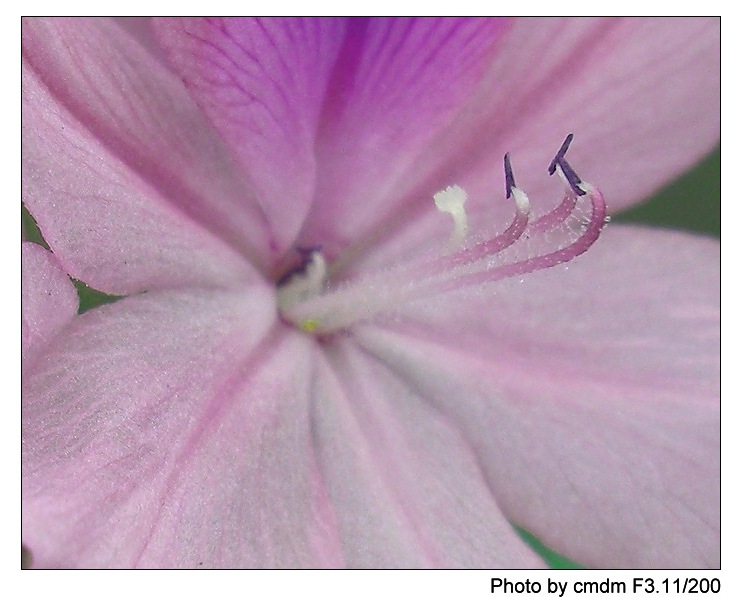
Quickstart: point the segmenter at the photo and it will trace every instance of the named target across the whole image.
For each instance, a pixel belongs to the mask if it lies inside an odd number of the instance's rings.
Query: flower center
[[[454,223],[445,253],[412,258],[405,264],[369,272],[334,285],[329,281],[327,264],[320,248],[299,249],[302,263],[278,280],[278,305],[284,320],[307,332],[324,335],[350,328],[353,324],[379,317],[397,310],[403,305],[473,286],[481,286],[514,276],[520,276],[568,262],[586,251],[597,239],[608,221],[604,198],[596,188],[581,180],[564,157],[573,137],[570,133],[548,167],[549,174],[558,174],[566,189],[564,199],[549,212],[534,220],[528,195],[516,185],[508,153],[504,159],[506,199],[514,198],[515,216],[505,230],[478,241],[467,240],[468,224],[465,208],[466,192],[457,185],[450,186],[434,195],[434,203],[438,210],[449,215]]]
[[[321,249],[317,248],[297,249],[303,258],[299,265],[282,276],[277,283],[277,296],[279,312],[285,313],[301,302],[317,298],[328,288],[328,278],[327,265]],[[320,322],[310,318],[300,322],[289,320],[303,330],[307,332],[315,332]]]

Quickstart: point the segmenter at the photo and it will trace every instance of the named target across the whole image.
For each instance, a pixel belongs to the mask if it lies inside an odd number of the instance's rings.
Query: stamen
[[[504,157],[505,180],[506,184],[506,198],[511,198],[512,190],[516,185],[514,177],[511,166],[509,153],[506,153]]]
[[[535,232],[545,232],[555,228],[566,220],[574,211],[577,201],[577,196],[570,188],[570,192],[566,193],[564,198],[561,203],[550,212],[538,218],[530,224],[529,229]]]
[[[527,196],[522,190],[515,186],[514,178],[508,154],[505,158],[505,171],[506,181],[508,177],[513,186],[509,188],[510,194],[505,197],[513,196],[516,203],[516,215],[507,229],[499,235],[466,249],[429,261],[415,265],[410,274],[416,278],[446,273],[452,268],[471,264],[490,255],[500,252],[516,242],[526,229],[531,211],[530,203]],[[403,270],[394,270],[394,274],[401,274]]]
[[[473,285],[488,283],[514,276],[527,274],[537,270],[546,269],[571,260],[585,252],[598,238],[602,230],[610,220],[606,215],[606,205],[602,194],[591,185],[582,181],[564,157],[573,137],[570,133],[563,143],[549,167],[550,174],[557,172],[568,188],[568,195],[572,194],[572,201],[565,203],[566,199],[553,211],[535,222],[543,231],[551,227],[555,219],[567,211],[571,212],[579,196],[589,195],[591,202],[591,216],[584,224],[583,234],[568,246],[550,253],[492,269],[465,275],[438,285],[436,290],[441,293]]]
[[[582,182],[580,178],[565,159],[561,159],[555,166],[556,171],[562,179],[566,181],[575,194],[581,196],[586,194],[586,191],[580,186]]]
[[[306,269],[312,260],[312,256],[315,252],[322,253],[322,246],[314,246],[312,247],[296,247],[294,250],[301,256],[301,260],[298,266],[295,267],[285,273],[277,280],[276,285],[280,287],[286,284],[294,275],[305,272]]]
[[[467,197],[465,191],[457,185],[452,185],[434,195],[434,201],[436,206],[439,211],[450,214],[454,224],[454,229],[449,240],[449,247],[455,247],[460,246],[466,236],[468,228],[466,213],[464,207],[464,203]]]
[[[587,194],[580,186],[581,180],[566,160],[565,156],[574,136],[571,132],[565,139],[562,145],[548,167],[549,174],[552,175],[556,172],[562,177],[576,194],[581,196]]]
[[[531,222],[531,206],[527,194],[516,186],[509,154],[504,155],[505,185],[506,197],[514,197],[516,212],[510,225],[502,232],[482,242],[443,256],[429,256],[382,271],[368,273],[357,278],[348,280],[330,292],[322,294],[326,278],[326,267],[319,251],[311,253],[312,262],[278,292],[284,318],[304,330],[319,334],[328,334],[348,327],[357,322],[369,319],[382,312],[391,311],[402,304],[438,295],[474,285],[481,285],[551,267],[571,260],[586,251],[597,239],[607,221],[605,201],[601,193],[591,185],[583,181],[564,158],[573,137],[569,134],[549,166],[550,174],[557,173],[565,185],[566,193],[562,201],[548,213]],[[467,194],[455,184],[434,195],[434,203],[439,210],[450,214],[455,224],[449,244],[461,244],[467,232],[466,213],[463,206]],[[590,214],[582,221],[582,216],[573,217],[578,203],[584,197],[590,200]],[[545,233],[559,227],[566,235],[561,244]],[[566,224],[570,220],[581,224],[579,236],[574,239],[575,228]],[[536,248],[556,245],[556,249],[546,252]],[[287,286],[293,290],[286,298],[280,296]],[[500,253],[511,258],[503,263]],[[309,298],[296,300],[297,293]],[[519,251],[521,247],[529,251],[524,255]],[[522,237],[530,240],[517,243]]]
[[[473,285],[479,285],[493,282],[511,277],[549,268],[570,261],[585,252],[598,238],[602,230],[611,219],[606,217],[606,206],[605,201],[601,193],[591,186],[581,183],[588,187],[585,191],[581,189],[583,195],[589,195],[592,207],[591,216],[585,224],[583,234],[575,241],[566,247],[541,256],[531,258],[518,262],[483,271],[470,274],[442,283],[435,288],[430,288],[431,294],[434,292],[443,293]]]
[[[277,283],[278,288],[277,295],[279,310],[285,310],[300,302],[320,296],[325,289],[327,282],[327,265],[320,248],[312,248],[306,249],[300,248],[296,250],[302,254],[302,261],[299,266],[282,276]]]
[[[560,148],[555,156],[550,163],[548,169],[549,174],[553,175],[556,169],[557,164],[563,159],[574,137],[575,136],[571,133],[566,136],[566,137]]]

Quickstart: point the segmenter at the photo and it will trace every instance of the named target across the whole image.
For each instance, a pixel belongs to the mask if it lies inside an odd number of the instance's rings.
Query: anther
[[[300,255],[301,259],[300,263],[285,273],[278,279],[276,283],[279,287],[285,284],[295,275],[304,273],[313,260],[313,256],[315,253],[322,254],[322,246],[314,246],[312,247],[295,247],[294,250]]]
[[[586,191],[579,185],[583,182],[565,159],[561,159],[558,164],[558,166],[561,170],[568,184],[575,194],[582,196],[586,194]]]
[[[520,216],[524,216],[527,218],[531,211],[530,203],[526,193],[517,187],[515,181],[510,160],[509,153],[506,153],[504,157],[504,161],[506,185],[506,198],[514,197],[516,203],[516,207]]]
[[[565,158],[566,153],[573,139],[574,135],[569,133],[556,155],[551,162],[548,169],[549,174],[552,175],[557,171],[557,166],[569,186],[576,195],[583,196],[587,192],[579,185],[583,182]]]
[[[575,136],[571,133],[566,136],[566,137],[560,148],[548,167],[548,171],[550,175],[554,174],[556,170],[556,166],[562,161],[574,137]]]
[[[315,245],[317,246],[305,247],[295,247],[294,250],[302,256],[302,258],[306,260],[310,258],[312,254],[318,252],[322,252],[322,245]]]
[[[510,198],[512,194],[512,190],[516,185],[510,161],[509,153],[506,153],[504,157],[505,180],[506,184],[506,198]]]
[[[328,280],[327,273],[327,265],[323,255],[319,248],[296,249],[302,256],[302,261],[300,265],[285,274],[277,283],[277,295],[279,308],[284,309],[299,302],[319,296],[324,291]]]

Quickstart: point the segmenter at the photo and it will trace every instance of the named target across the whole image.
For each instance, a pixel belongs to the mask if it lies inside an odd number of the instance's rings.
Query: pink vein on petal
[[[168,476],[161,494],[159,511],[152,523],[152,527],[148,537],[143,544],[136,562],[140,560],[157,528],[162,510],[176,482],[187,462],[208,432],[218,425],[220,420],[227,412],[236,399],[240,396],[239,391],[260,373],[261,369],[274,358],[279,347],[287,332],[281,325],[274,325],[256,345],[248,357],[236,366],[236,371],[221,384],[214,398],[209,401],[194,423],[192,433],[185,439],[183,447],[175,458],[172,471]]]
[[[411,538],[419,549],[427,566],[434,567],[443,565],[444,561],[432,538],[428,537],[425,526],[416,514],[405,502],[404,496],[400,492],[393,479],[395,472],[383,458],[375,447],[379,445],[369,436],[370,431],[365,421],[360,420],[353,407],[354,400],[350,398],[365,390],[361,387],[353,387],[357,374],[347,362],[343,353],[339,351],[327,354],[325,359],[334,378],[336,386],[339,391],[339,397],[345,404],[343,408],[353,420],[353,426],[359,434],[362,441],[369,449],[365,452],[369,458],[371,467],[376,475],[393,499],[397,505],[402,523],[406,530],[406,535]]]

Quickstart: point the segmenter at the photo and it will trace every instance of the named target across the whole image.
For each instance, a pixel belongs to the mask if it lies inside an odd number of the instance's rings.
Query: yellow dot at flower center
[[[300,327],[303,331],[311,333],[317,329],[318,325],[318,321],[313,319],[309,319],[301,323]]]

